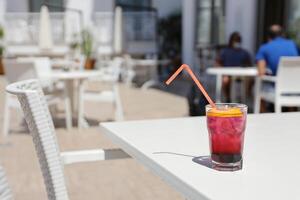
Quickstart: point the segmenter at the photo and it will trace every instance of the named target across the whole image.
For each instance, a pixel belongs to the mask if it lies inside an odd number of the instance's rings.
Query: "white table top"
[[[236,76],[255,76],[259,73],[258,72],[256,67],[215,67],[207,69],[207,73],[213,75],[219,75]]]
[[[204,117],[185,118],[144,121],[121,122],[117,123],[103,123],[101,124],[105,134],[115,143],[134,158],[147,167],[171,185],[188,199],[238,200],[269,199],[275,200],[290,199],[300,199],[300,128],[299,124],[300,118],[300,113],[271,114],[249,115],[247,125],[245,137],[244,158],[244,165],[242,171],[228,172],[220,172],[192,161],[194,156],[208,156],[209,152],[208,135],[206,127],[206,121]]]
[[[79,70],[77,71],[54,71],[46,78],[59,79],[64,80],[81,79],[85,79],[100,76],[103,74],[101,71],[95,70]]]

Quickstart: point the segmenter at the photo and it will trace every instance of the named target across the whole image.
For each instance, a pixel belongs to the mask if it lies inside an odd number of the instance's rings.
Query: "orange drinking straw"
[[[167,86],[168,85],[177,77],[180,72],[184,69],[188,72],[192,79],[198,87],[205,97],[211,106],[215,108],[216,106],[215,104],[210,97],[204,88],[201,84],[199,80],[198,80],[193,72],[187,64],[182,64],[180,68],[178,68],[174,74],[166,81]]]

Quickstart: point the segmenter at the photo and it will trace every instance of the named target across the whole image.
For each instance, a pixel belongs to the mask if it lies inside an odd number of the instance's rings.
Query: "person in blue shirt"
[[[287,39],[283,37],[282,29],[280,25],[273,25],[269,28],[268,33],[268,42],[262,45],[261,46],[258,51],[256,55],[256,59],[258,70],[260,76],[265,75],[271,75],[276,76],[279,61],[281,56],[298,56],[298,52],[296,44],[291,40]]]
[[[272,25],[268,31],[268,42],[262,45],[259,49],[256,55],[256,59],[258,70],[258,76],[269,75],[276,76],[279,62],[280,61],[280,57],[285,56],[298,56],[298,49],[295,43],[291,40],[284,38],[282,29],[280,25]],[[266,92],[275,92],[275,87],[274,83],[270,82],[265,82],[262,86],[262,90]],[[261,112],[267,111],[267,106],[266,102],[262,101],[261,104]],[[274,110],[272,106],[270,106],[270,110]]]
[[[216,61],[216,65],[218,66],[227,67],[240,67],[251,66],[252,64],[252,60],[250,55],[248,51],[242,48],[241,47],[242,38],[238,32],[233,32],[230,36],[229,41],[227,46],[221,50],[219,56]],[[230,97],[230,81],[231,83],[230,77],[226,76],[223,76],[222,84],[223,88],[224,95],[226,99],[226,102],[230,102],[229,95]]]

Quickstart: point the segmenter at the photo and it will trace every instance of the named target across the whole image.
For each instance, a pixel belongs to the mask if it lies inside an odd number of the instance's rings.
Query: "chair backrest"
[[[120,77],[122,64],[124,63],[124,59],[120,57],[117,57],[115,58],[107,63],[106,62],[106,66],[102,66],[100,69],[104,74],[105,75],[101,76],[101,80],[105,81],[106,82],[110,82],[114,83],[118,82],[118,81]]]
[[[0,199],[3,200],[12,200],[13,198],[13,196],[11,190],[7,181],[5,173],[2,167],[0,165]]]
[[[277,73],[277,77],[276,90],[277,90],[279,94],[285,93],[294,94],[300,94],[300,57],[281,57]]]
[[[30,62],[31,61],[23,62],[18,62],[17,59],[4,59],[3,61],[5,72],[5,76],[9,84],[10,83],[11,83],[24,80],[29,79],[37,78],[37,74],[35,68],[34,63]]]
[[[39,161],[47,191],[48,197],[50,199],[68,199],[68,196],[65,183],[62,160],[61,162],[60,152],[56,137],[53,122],[42,90],[38,80],[27,80],[18,82],[8,85],[6,89],[9,93],[17,95],[21,105],[28,126],[31,133]]]
[[[112,62],[111,71],[113,79],[113,81],[117,82],[118,81],[120,77],[122,64],[124,63],[124,59],[120,57],[115,57],[117,58],[114,58]]]

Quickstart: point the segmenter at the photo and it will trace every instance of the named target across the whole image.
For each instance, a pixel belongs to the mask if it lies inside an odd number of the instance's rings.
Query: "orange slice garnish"
[[[242,111],[238,108],[219,109],[214,108],[210,109],[207,113],[207,116],[214,117],[239,117],[243,116],[243,115]]]

